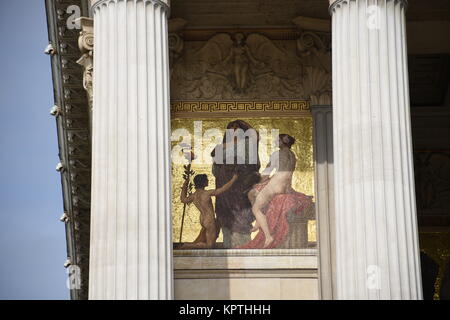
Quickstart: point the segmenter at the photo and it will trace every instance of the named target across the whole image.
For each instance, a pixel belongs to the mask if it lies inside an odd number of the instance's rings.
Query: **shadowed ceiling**
[[[181,17],[189,21],[189,27],[204,26],[252,26],[271,25],[276,26],[291,25],[291,21],[294,17],[301,16],[305,16],[325,19],[329,19],[328,6],[328,0],[219,0],[172,0],[171,4],[172,10],[172,18]],[[412,21],[435,20],[450,20],[450,0],[409,0],[409,7],[407,13],[407,19]]]

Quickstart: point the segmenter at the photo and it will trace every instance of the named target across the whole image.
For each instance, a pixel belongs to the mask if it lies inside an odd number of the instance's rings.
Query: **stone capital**
[[[92,108],[93,100],[93,88],[92,84],[93,74],[93,56],[94,44],[93,23],[93,19],[84,17],[82,17],[76,20],[80,21],[81,29],[80,35],[78,41],[79,48],[82,55],[77,63],[83,67],[83,88],[87,91],[89,104],[90,108]]]
[[[171,7],[170,6],[170,0],[142,0],[140,1],[148,2],[152,2],[156,4],[159,4],[167,8]],[[113,0],[90,0],[90,4],[92,8],[93,8],[103,3],[107,3]],[[121,0],[124,1],[129,1],[127,0]]]
[[[329,0],[329,5],[330,13],[334,7],[340,3],[345,3],[349,1],[350,0]],[[396,1],[402,2],[405,7],[408,5],[408,0],[393,0]],[[357,1],[359,0],[355,0]],[[388,1],[390,0],[386,0]]]
[[[81,26],[81,30],[80,35],[78,40],[79,48],[82,53],[85,53],[93,50],[94,43],[93,40],[93,32],[94,34],[93,25],[93,19],[84,17],[80,18],[76,20],[79,21]]]

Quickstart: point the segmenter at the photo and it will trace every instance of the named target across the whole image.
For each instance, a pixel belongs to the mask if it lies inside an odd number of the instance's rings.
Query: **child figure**
[[[256,184],[248,194],[248,198],[252,204],[252,211],[256,219],[256,222],[252,232],[254,232],[261,228],[264,234],[265,238],[264,248],[267,248],[274,239],[270,233],[266,217],[262,211],[265,206],[277,195],[286,193],[291,191],[292,177],[296,164],[296,158],[294,153],[290,150],[295,141],[294,138],[286,134],[280,134],[278,140],[276,141],[279,147],[279,151],[274,152],[270,157],[270,161],[266,168],[261,174],[261,179],[260,183]],[[270,177],[273,170],[277,171]]]
[[[199,174],[194,177],[194,183],[196,190],[193,194],[187,196],[188,181],[186,180],[183,186],[181,194],[181,202],[186,204],[193,203],[200,212],[200,223],[202,228],[196,240],[192,243],[186,243],[180,248],[185,249],[198,249],[202,248],[207,249],[213,248],[219,234],[219,227],[216,221],[214,209],[211,198],[212,196],[216,196],[221,194],[228,190],[239,177],[235,173],[231,180],[220,188],[212,190],[204,190],[208,185],[208,179],[206,174]]]

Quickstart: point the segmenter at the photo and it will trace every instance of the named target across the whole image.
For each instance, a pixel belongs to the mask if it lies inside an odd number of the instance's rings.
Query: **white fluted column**
[[[173,283],[171,221],[171,202],[169,140],[170,136],[168,44],[167,20],[169,12],[167,0],[92,0],[94,23],[94,77],[92,195],[89,299],[171,299],[173,295]]]
[[[405,19],[406,1],[400,0],[333,0],[331,4],[333,43],[333,107],[335,178],[337,288],[337,299],[421,299],[422,295],[413,170],[407,61]]]

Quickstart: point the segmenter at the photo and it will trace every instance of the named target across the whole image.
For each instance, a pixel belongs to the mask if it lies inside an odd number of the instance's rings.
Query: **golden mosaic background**
[[[314,195],[314,167],[313,152],[312,129],[312,119],[309,117],[287,118],[242,118],[194,119],[172,119],[172,131],[183,128],[188,130],[193,137],[194,129],[194,121],[202,121],[202,133],[209,129],[218,128],[223,134],[228,123],[236,119],[240,119],[244,120],[258,130],[265,128],[268,132],[268,138],[260,141],[260,150],[261,172],[265,167],[269,160],[270,154],[276,150],[271,150],[271,138],[270,134],[272,129],[278,129],[280,134],[286,133],[294,137],[296,141],[292,148],[297,157],[297,162],[296,171],[293,177],[293,187],[294,189],[307,195]],[[173,190],[173,242],[179,242],[180,235],[183,206],[180,200],[181,189],[183,182],[183,175],[184,169],[182,164],[172,164]],[[199,212],[192,203],[187,207],[184,224],[182,242],[190,242],[194,241],[200,230],[199,217]],[[192,164],[192,170],[197,174],[207,174],[209,178],[209,189],[215,188],[215,179],[211,172],[211,164]],[[308,232],[309,241],[316,241],[316,228],[315,221],[310,221]],[[215,146],[209,142],[204,141],[200,149],[209,155],[212,150]],[[267,152],[264,152],[262,145],[265,143],[267,147]],[[218,242],[222,242],[222,235],[221,233]],[[177,143],[176,141],[172,143],[172,149]]]

